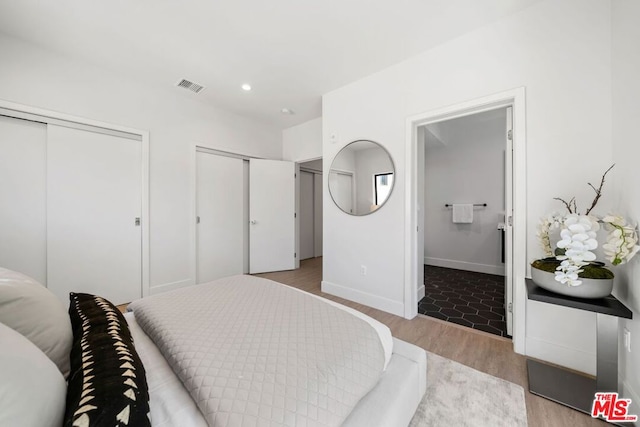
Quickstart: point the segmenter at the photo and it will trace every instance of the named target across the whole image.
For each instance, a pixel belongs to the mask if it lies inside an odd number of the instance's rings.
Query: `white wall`
[[[316,159],[322,157],[322,118],[318,118],[306,122],[299,125],[288,128],[282,131],[282,156],[283,160],[296,161],[304,161],[312,159]]]
[[[424,264],[492,274],[504,275],[504,265],[501,261],[501,232],[497,228],[497,224],[504,221],[504,156],[506,144],[506,109],[451,120],[438,125],[448,131],[441,142],[427,144],[425,152],[425,179]],[[474,207],[473,224],[453,224],[452,219],[452,209],[444,206],[452,203],[486,203],[487,207]]]
[[[182,91],[168,82],[166,89],[148,87],[144,83],[132,81],[116,73],[5,37],[0,35],[0,99],[106,122],[150,131],[150,279],[152,292],[193,283],[190,254],[192,243],[190,232],[192,217],[191,196],[193,149],[195,143],[217,149],[270,158],[281,158],[281,130],[205,105],[197,100],[197,95]]]
[[[612,163],[611,128],[611,20],[610,3],[597,0],[550,0],[537,3],[525,10],[430,50],[413,58],[325,95],[323,99],[323,155],[328,163],[348,141],[365,137],[383,143],[396,162],[397,174],[396,186],[386,206],[374,215],[355,217],[342,214],[332,203],[325,204],[324,290],[403,316],[403,290],[405,255],[404,228],[409,216],[405,209],[405,134],[407,117],[522,86],[526,87],[527,163],[527,259],[532,260],[542,255],[535,237],[537,219],[549,211],[560,208],[552,197],[576,196],[583,209],[592,196],[586,182],[595,179]],[[569,309],[559,311],[545,307],[531,309],[527,316],[527,353],[551,361],[567,361],[566,366],[590,372],[595,371],[595,342],[594,315]],[[600,203],[605,209],[610,203],[610,196],[606,193]],[[360,264],[369,266],[368,276],[360,276]],[[584,337],[574,330],[592,330],[592,336]],[[555,319],[555,325],[543,324],[547,314]],[[571,163],[571,173],[566,172],[567,162]]]
[[[612,71],[613,93],[613,145],[615,166],[613,174],[618,192],[614,210],[636,223],[640,220],[640,191],[638,187],[638,159],[640,159],[640,141],[637,124],[640,107],[640,51],[637,44],[640,39],[640,27],[637,22],[640,17],[640,2],[633,0],[617,0],[612,3]],[[625,397],[633,399],[631,414],[640,415],[640,257],[636,257],[630,264],[615,270],[616,276],[613,293],[633,311],[634,320],[621,320],[621,328],[627,328],[632,334],[631,346],[633,351],[629,353],[624,348],[620,337],[619,356],[620,364],[619,368],[623,383],[622,392]]]

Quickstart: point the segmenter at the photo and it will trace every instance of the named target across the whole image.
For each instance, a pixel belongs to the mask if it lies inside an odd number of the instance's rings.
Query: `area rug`
[[[411,422],[410,427],[438,426],[513,427],[527,426],[527,415],[523,387],[510,382],[481,372],[437,355],[427,352],[427,390]]]

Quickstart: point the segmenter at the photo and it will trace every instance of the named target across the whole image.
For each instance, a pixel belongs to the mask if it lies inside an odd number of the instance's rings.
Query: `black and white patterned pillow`
[[[137,353],[126,321],[118,309],[104,298],[88,294],[71,293],[69,311],[74,337],[71,353],[71,373],[69,377],[65,418],[65,427],[93,427],[150,426],[149,415],[149,397],[144,367]]]

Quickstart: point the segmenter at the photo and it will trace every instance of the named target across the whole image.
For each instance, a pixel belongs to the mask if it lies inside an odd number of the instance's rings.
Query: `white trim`
[[[113,129],[109,129],[104,127],[93,126],[80,123],[76,121],[70,121],[58,119],[49,116],[45,116],[37,114],[29,113],[12,109],[0,108],[0,115],[4,116],[17,118],[35,122],[69,128],[79,130],[103,134],[128,139],[132,139],[138,141],[142,139],[140,135],[126,132],[117,131]]]
[[[343,286],[323,280],[321,283],[321,291],[342,298],[384,311],[399,316],[403,316],[404,308],[402,302],[392,300],[382,297]]]
[[[195,144],[195,151],[211,154],[227,157],[236,158],[244,160],[249,160],[258,157],[246,155],[238,153],[221,150],[203,146],[199,144]]]
[[[140,137],[142,162],[141,173],[142,186],[141,227],[142,236],[141,239],[142,249],[141,258],[142,263],[141,292],[142,297],[148,296],[150,292],[150,260],[149,256],[150,252],[149,201],[149,132],[145,130],[136,129],[63,113],[45,109],[12,102],[0,99],[0,108],[39,116],[69,122],[83,126],[89,126],[129,134]]]
[[[300,159],[293,161],[296,163],[304,163],[312,161],[319,160],[323,159],[323,156],[318,156],[314,157],[305,159]],[[284,160],[287,161],[292,161],[290,160]]]
[[[514,320],[513,337],[514,351],[525,355],[526,319],[526,295],[524,282],[526,269],[526,130],[525,117],[525,87],[520,87],[491,95],[408,117],[406,123],[405,161],[406,165],[405,180],[405,257],[404,318],[411,319],[417,315],[417,269],[422,260],[418,260],[417,239],[418,216],[417,207],[417,127],[427,124],[509,106],[513,106],[513,138],[514,142],[513,165],[514,169],[513,184],[513,290]]]
[[[418,301],[422,300],[425,296],[426,291],[424,285],[422,285],[418,287],[417,294],[417,299]]]
[[[189,279],[185,279],[180,281],[173,282],[160,285],[151,287],[150,290],[150,295],[154,295],[173,290],[185,287],[194,285],[193,280]]]
[[[501,266],[482,264],[448,259],[444,259],[429,257],[424,257],[424,264],[434,266],[475,272],[503,276],[505,275],[505,267]]]

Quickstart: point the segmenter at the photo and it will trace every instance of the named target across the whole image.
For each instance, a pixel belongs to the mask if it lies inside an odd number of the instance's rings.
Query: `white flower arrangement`
[[[584,215],[577,213],[577,206],[574,198],[567,202],[559,198],[555,199],[564,203],[569,213],[565,215],[554,213],[542,219],[538,227],[537,235],[541,245],[547,257],[554,257],[561,262],[555,272],[555,280],[568,286],[578,286],[583,284],[578,275],[583,272],[583,268],[596,260],[596,255],[593,251],[598,247],[597,234],[601,223],[608,232],[607,241],[602,247],[608,261],[614,266],[628,262],[640,249],[638,242],[638,234],[635,225],[630,225],[624,217],[617,215],[608,215],[601,218],[590,214],[600,198],[606,174],[614,167],[612,165],[603,175],[600,185],[597,189],[589,183],[596,193],[594,200],[591,206]],[[560,228],[560,239],[555,246],[560,250],[556,253],[551,246],[550,233]]]
[[[603,249],[608,259],[614,266],[628,262],[640,249],[638,245],[638,235],[636,230],[636,226],[629,225],[623,217],[610,215],[605,217],[601,220],[605,225],[605,229],[609,230],[609,235],[607,239],[607,243],[603,244]]]

